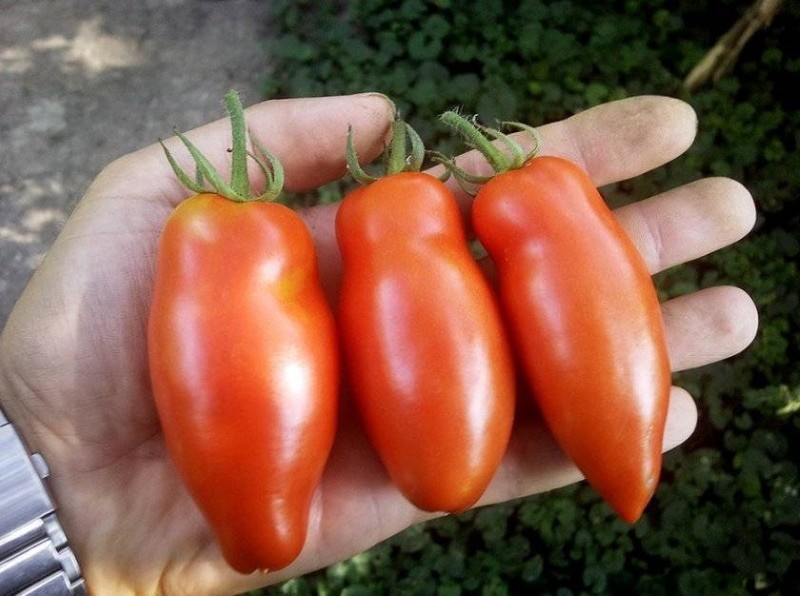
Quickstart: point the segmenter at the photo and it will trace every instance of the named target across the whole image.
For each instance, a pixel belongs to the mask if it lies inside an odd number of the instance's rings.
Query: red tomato
[[[636,521],[653,494],[660,474],[662,442],[670,388],[670,369],[658,299],[645,263],[585,173],[571,162],[555,157],[536,157],[522,167],[499,174],[481,188],[472,207],[473,228],[497,266],[500,297],[521,365],[542,413],[557,441],[598,491],[624,520]]]
[[[334,439],[339,370],[335,322],[319,283],[313,242],[302,220],[292,210],[279,204],[260,202],[238,203],[214,194],[198,194],[183,202],[168,220],[161,236],[149,330],[149,358],[153,389],[168,448],[189,491],[215,531],[226,560],[239,572],[280,568],[290,563],[302,549],[306,534],[310,504]]]
[[[417,171],[391,174],[347,195],[337,215],[336,232],[343,259],[344,269],[340,300],[340,331],[351,386],[368,436],[394,482],[414,505],[429,511],[461,511],[473,505],[483,493],[505,452],[512,425],[515,392],[512,359],[495,299],[468,249],[459,210],[449,189],[437,179]]]

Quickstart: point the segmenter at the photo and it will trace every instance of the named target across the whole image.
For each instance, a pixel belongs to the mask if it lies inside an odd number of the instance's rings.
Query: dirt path
[[[260,99],[259,87],[269,69],[261,45],[267,31],[269,1],[259,0],[66,0],[55,2],[36,0],[0,0],[0,328],[26,283],[89,182],[107,162],[169,134],[174,125],[186,130],[223,114],[221,98],[229,88],[239,89],[246,104]]]

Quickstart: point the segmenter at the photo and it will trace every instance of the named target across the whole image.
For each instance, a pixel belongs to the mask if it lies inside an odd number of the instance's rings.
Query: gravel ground
[[[230,87],[240,90],[245,104],[260,100],[259,88],[270,67],[261,43],[269,33],[269,2],[262,0],[65,0],[0,0],[0,326],[88,184],[107,162],[169,134],[174,126],[186,130],[224,115],[221,98]]]

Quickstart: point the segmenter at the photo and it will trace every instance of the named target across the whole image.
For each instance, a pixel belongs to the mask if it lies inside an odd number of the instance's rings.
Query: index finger
[[[313,189],[342,176],[346,170],[345,143],[348,127],[353,128],[359,154],[370,160],[381,152],[393,117],[394,106],[386,96],[375,92],[346,96],[271,100],[248,107],[245,111],[246,123],[252,136],[277,157],[285,169],[287,190],[302,191]],[[154,144],[118,159],[109,169],[114,173],[123,173],[126,181],[137,180],[144,184],[150,195],[165,198],[173,205],[190,194],[176,178],[159,145]],[[230,170],[230,155],[227,150],[231,146],[230,119],[223,118],[185,133],[225,178]],[[175,136],[163,141],[181,167],[188,172],[194,171],[193,163],[187,151]],[[263,183],[263,174],[255,164],[250,163],[251,185],[256,188]]]

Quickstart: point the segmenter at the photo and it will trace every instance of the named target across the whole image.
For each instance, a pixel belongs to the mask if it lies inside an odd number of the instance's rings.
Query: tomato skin
[[[168,448],[186,485],[216,534],[226,560],[239,572],[284,568],[299,554],[305,541],[310,504],[332,445],[336,422],[339,366],[335,322],[319,283],[313,242],[302,220],[287,207],[267,202],[237,203],[214,194],[198,194],[181,203],[168,220],[161,236],[148,334],[150,369],[155,400]]]
[[[344,267],[339,309],[340,332],[350,384],[368,436],[394,483],[415,506],[430,511],[461,511],[473,505],[484,492],[506,450],[513,420],[515,386],[511,352],[495,298],[467,247],[461,217],[450,190],[436,178],[419,172],[404,172],[388,176],[348,194],[337,213],[336,230]]]
[[[499,292],[521,366],[543,416],[558,442],[596,489],[625,521],[636,521],[656,489],[661,466],[661,450],[671,379],[662,319],[656,292],[644,261],[586,174],[575,164],[557,157],[536,157],[521,168],[496,176],[479,191],[472,209],[474,230],[497,266]]]

